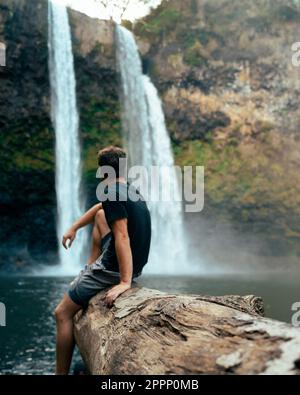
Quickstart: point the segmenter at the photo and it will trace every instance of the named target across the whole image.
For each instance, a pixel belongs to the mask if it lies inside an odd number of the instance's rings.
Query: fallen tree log
[[[253,296],[224,296],[220,297],[193,295],[172,295],[145,288],[134,287],[119,297],[113,307],[109,309],[102,304],[103,293],[96,295],[91,301],[87,310],[77,314],[74,320],[74,329],[76,341],[89,372],[96,375],[115,374],[300,374],[300,331],[290,325],[262,317],[263,311],[263,299]]]

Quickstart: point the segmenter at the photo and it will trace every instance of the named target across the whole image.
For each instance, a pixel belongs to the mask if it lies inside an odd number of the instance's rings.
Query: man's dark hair
[[[127,159],[127,155],[125,151],[121,148],[116,146],[110,146],[103,149],[98,152],[98,163],[100,167],[103,166],[109,166],[113,168],[116,174],[116,177],[125,177],[126,170],[126,166],[123,165],[127,162],[123,159]],[[121,166],[120,166],[119,162],[121,158],[124,160]]]

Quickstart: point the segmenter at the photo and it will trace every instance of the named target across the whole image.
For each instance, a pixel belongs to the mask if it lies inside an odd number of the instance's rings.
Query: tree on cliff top
[[[113,19],[120,20],[124,17],[131,20],[130,15],[138,14],[140,10],[145,9],[149,9],[156,6],[160,4],[162,0],[94,0],[95,2],[104,7],[109,15]]]

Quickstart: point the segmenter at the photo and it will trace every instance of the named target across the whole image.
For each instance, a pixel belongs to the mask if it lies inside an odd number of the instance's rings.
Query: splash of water
[[[79,122],[76,101],[76,86],[70,27],[66,7],[54,0],[49,0],[49,35],[48,39],[49,51],[49,66],[50,74],[52,121],[55,129],[56,145],[55,149],[56,163],[56,185],[57,207],[57,234],[59,245],[60,273],[66,275],[75,273],[85,263],[87,246],[87,230],[80,231],[70,250],[66,251],[61,244],[62,235],[70,226],[84,211],[84,204],[81,191],[81,152],[78,128]]]
[[[170,182],[170,188],[173,193],[173,202],[153,201],[148,202],[152,220],[152,245],[148,264],[145,269],[145,273],[158,274],[189,274],[195,272],[198,267],[191,264],[187,252],[187,242],[185,236],[182,207],[180,200],[179,190],[170,140],[166,125],[161,101],[155,87],[148,76],[143,74],[141,61],[133,34],[121,26],[116,26],[116,49],[117,63],[121,77],[121,101],[123,109],[122,121],[125,144],[128,150],[130,165],[142,165],[149,169],[152,166],[158,166],[158,176],[161,181],[159,188]],[[167,166],[169,172],[164,172]]]

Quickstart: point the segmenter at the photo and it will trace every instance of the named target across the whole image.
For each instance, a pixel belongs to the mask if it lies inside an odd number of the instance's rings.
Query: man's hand
[[[131,285],[127,283],[121,283],[113,287],[107,291],[104,297],[104,303],[107,307],[111,307],[116,299],[123,293],[132,287],[131,286]]]
[[[89,224],[93,224],[95,216],[100,209],[101,209],[103,204],[99,203],[95,205],[79,218],[64,235],[62,239],[62,244],[66,250],[67,249],[70,248],[73,242],[76,237],[77,230],[78,230],[84,227]],[[67,243],[68,241],[69,239],[69,243]]]
[[[70,228],[64,235],[62,239],[62,244],[64,247],[66,249],[70,248],[73,242],[76,237],[76,230],[72,228]],[[67,245],[67,242],[69,239],[69,243]]]

